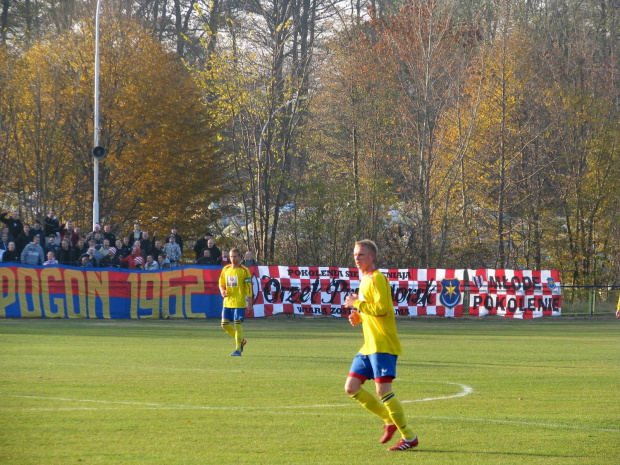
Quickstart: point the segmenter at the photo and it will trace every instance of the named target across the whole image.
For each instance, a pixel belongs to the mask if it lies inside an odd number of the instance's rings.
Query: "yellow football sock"
[[[386,423],[391,423],[392,421],[389,413],[385,406],[373,395],[367,391],[361,388],[355,393],[351,397],[360,403],[364,408],[378,416]]]
[[[241,346],[243,339],[243,333],[242,322],[240,321],[234,321],[234,334],[236,345],[236,350],[241,350]]]
[[[390,392],[381,397],[381,401],[387,410],[392,421],[397,427],[402,437],[410,440],[414,438],[415,434],[412,429],[407,423],[402,405],[393,392]]]
[[[235,331],[232,327],[229,321],[222,321],[221,324],[222,329],[224,329],[230,336],[234,338],[235,336]]]

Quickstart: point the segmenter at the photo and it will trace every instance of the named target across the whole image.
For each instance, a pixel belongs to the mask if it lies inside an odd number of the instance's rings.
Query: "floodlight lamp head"
[[[92,152],[92,156],[96,159],[100,159],[104,158],[107,154],[107,152],[105,148],[100,146],[97,146],[93,148]]]

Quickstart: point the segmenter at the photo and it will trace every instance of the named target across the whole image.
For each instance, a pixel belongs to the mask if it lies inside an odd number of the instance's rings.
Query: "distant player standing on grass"
[[[249,269],[241,264],[242,258],[238,249],[232,248],[229,253],[231,263],[223,268],[219,280],[220,294],[224,297],[221,326],[229,335],[235,339],[236,345],[236,349],[230,356],[240,356],[247,342],[243,337],[242,323],[244,322],[246,307],[251,310],[253,293],[252,284],[252,277]],[[234,328],[230,323],[232,319]]]
[[[396,375],[396,361],[402,350],[396,329],[395,313],[389,283],[386,277],[375,268],[377,246],[373,241],[363,240],[355,243],[354,259],[360,274],[360,283],[359,294],[352,294],[346,297],[345,305],[359,311],[352,310],[349,320],[352,326],[362,323],[364,344],[353,361],[345,385],[345,391],[365,408],[379,417],[384,421],[384,432],[379,443],[387,443],[398,429],[402,438],[388,451],[402,451],[416,447],[418,440],[412,429],[407,423],[402,405],[395,396],[392,390],[392,382]],[[363,383],[370,378],[374,379],[380,401],[362,387]]]

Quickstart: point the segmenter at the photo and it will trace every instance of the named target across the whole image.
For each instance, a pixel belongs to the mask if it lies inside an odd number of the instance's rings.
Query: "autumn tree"
[[[230,179],[239,195],[229,201],[240,208],[246,224],[244,242],[255,250],[263,263],[275,259],[279,224],[283,208],[290,204],[295,181],[303,163],[304,155],[296,135],[310,101],[310,76],[313,71],[312,59],[320,20],[317,16],[321,3],[317,1],[278,1],[269,2],[252,1],[227,14],[226,21],[219,23],[216,53],[210,53],[204,76],[205,92],[217,105],[227,123],[223,135],[223,143],[229,156]],[[205,46],[212,47],[213,41],[208,41]]]
[[[375,50],[390,81],[398,91],[395,108],[405,143],[401,155],[406,161],[394,181],[403,186],[401,197],[405,203],[411,205],[410,211],[414,217],[418,246],[420,266],[433,266],[437,260],[436,227],[435,218],[440,199],[441,176],[437,176],[438,156],[442,149],[442,139],[438,138],[439,130],[448,110],[454,105],[466,67],[468,54],[476,42],[476,29],[471,25],[456,25],[453,19],[454,10],[446,3],[432,0],[410,0],[397,14],[382,18],[375,17],[371,23],[376,39]]]
[[[205,224],[209,204],[220,195],[219,159],[214,144],[215,130],[212,116],[193,80],[175,56],[165,51],[147,32],[131,21],[110,21],[102,23],[100,83],[101,142],[110,152],[100,164],[100,208],[102,221],[123,225],[136,219],[160,219],[168,225],[173,222],[186,230],[191,230],[192,223]],[[10,157],[15,168],[15,190],[19,204],[30,209],[29,217],[37,216],[54,206],[61,216],[87,225],[92,203],[92,159],[89,154],[92,147],[93,55],[93,27],[84,22],[79,29],[33,47],[18,63],[13,85],[18,92],[10,117],[13,123]]]

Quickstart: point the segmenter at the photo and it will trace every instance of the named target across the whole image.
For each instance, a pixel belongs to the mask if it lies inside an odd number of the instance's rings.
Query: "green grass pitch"
[[[362,342],[361,329],[351,327],[345,319],[270,318],[247,320],[244,325],[248,345],[242,357],[229,357],[235,346],[216,320],[105,321],[101,320],[0,320],[0,464],[33,464],[374,464],[378,463],[467,464],[620,464],[620,321],[613,318],[582,319],[566,318],[518,321],[496,317],[483,320],[420,318],[397,320],[404,353],[400,358],[394,388],[421,442],[416,450],[390,454],[378,441],[383,429],[380,421],[344,394],[343,385],[352,359]],[[372,380],[365,385],[374,391]]]

